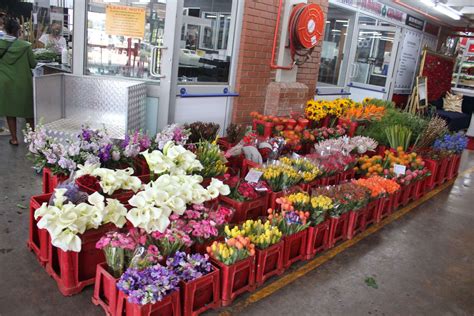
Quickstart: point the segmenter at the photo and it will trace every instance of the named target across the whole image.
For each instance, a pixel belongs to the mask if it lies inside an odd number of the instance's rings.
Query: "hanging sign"
[[[404,32],[403,41],[399,55],[400,56],[400,60],[397,72],[395,79],[395,84],[394,88],[396,93],[403,94],[410,94],[413,83],[415,77],[415,73],[418,59],[420,54],[422,38],[422,33],[406,29]]]
[[[109,5],[106,8],[106,15],[105,32],[109,35],[113,35],[136,38],[144,39],[145,27],[145,16],[146,12],[144,8],[140,8],[127,6]]]
[[[335,0],[335,1],[345,5],[351,6],[359,9],[362,11],[370,12],[371,13],[386,19],[404,23],[406,17],[406,13],[395,8],[387,5],[376,0]]]
[[[409,15],[407,15],[405,23],[406,23],[406,25],[410,26],[419,30],[423,30],[424,26],[424,21],[413,16]]]

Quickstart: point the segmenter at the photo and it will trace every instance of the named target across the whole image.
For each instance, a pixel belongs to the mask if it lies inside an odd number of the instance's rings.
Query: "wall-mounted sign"
[[[468,47],[468,53],[474,53],[474,44],[470,44]]]
[[[106,15],[105,32],[109,35],[113,35],[143,39],[145,31],[145,9],[136,7],[112,5],[108,5],[106,8]]]
[[[407,15],[406,20],[406,25],[410,26],[419,30],[423,30],[424,26],[424,21],[413,16],[409,15]]]
[[[404,23],[406,17],[406,13],[395,8],[387,5],[376,0],[335,0],[335,2],[354,7],[359,9],[362,11],[370,12],[371,13],[386,19]]]

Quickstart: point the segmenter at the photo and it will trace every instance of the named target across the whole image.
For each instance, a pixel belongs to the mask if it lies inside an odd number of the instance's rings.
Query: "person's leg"
[[[17,144],[18,144],[17,133],[17,124],[16,117],[11,117],[7,116],[7,121],[11,136],[11,138],[10,143],[14,145]]]

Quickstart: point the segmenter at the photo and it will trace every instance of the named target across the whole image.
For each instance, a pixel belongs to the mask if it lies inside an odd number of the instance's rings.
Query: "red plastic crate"
[[[284,245],[283,266],[286,270],[294,263],[301,260],[304,260],[306,256],[307,238],[307,234],[308,230],[306,229],[292,235],[286,236],[283,237]]]
[[[310,226],[308,229],[307,245],[306,250],[305,259],[308,260],[315,256],[316,254],[321,252],[327,249],[328,245],[330,228],[330,220],[328,219],[323,222],[315,226]]]
[[[460,167],[461,155],[452,155],[449,163],[447,169],[447,174],[446,176],[447,180],[450,180],[454,178],[458,175],[459,167]]]
[[[219,261],[212,258],[211,259],[215,265],[217,265],[220,271],[221,287],[221,292],[222,306],[229,306],[235,298],[243,293],[253,291],[255,288],[255,256],[251,256],[247,258],[230,265],[226,265]]]
[[[349,219],[347,232],[346,239],[351,239],[357,234],[365,230],[366,224],[366,218],[369,211],[369,210],[366,206],[357,211],[353,210],[352,209],[349,213]]]
[[[37,222],[40,220],[35,220],[34,215],[35,211],[40,208],[43,203],[48,203],[52,195],[52,193],[41,195],[33,196],[30,201],[29,228],[29,238],[27,242],[27,246],[36,256],[41,265],[45,266],[48,260],[48,255],[50,240],[50,235],[46,229],[39,229],[37,226]]]
[[[316,188],[320,186],[321,186],[321,179],[316,179],[311,182],[307,183],[300,183],[299,185],[303,191],[310,193],[311,193],[312,189]]]
[[[180,291],[182,315],[185,316],[196,316],[210,309],[219,308],[221,304],[220,295],[220,272],[216,267],[212,266],[212,272],[209,273],[197,279],[187,282],[180,282]]]
[[[108,198],[116,199],[119,201],[123,204],[127,204],[129,199],[135,194],[132,190],[119,190],[110,195],[105,195],[107,199]],[[86,186],[80,183],[76,180],[76,183],[80,190],[89,194],[92,194],[96,192],[96,190]],[[148,179],[145,177],[149,177],[149,175],[145,176],[140,176],[139,178],[140,180],[144,179]]]
[[[94,291],[92,299],[93,304],[97,305],[102,307],[107,315],[115,315],[117,306],[118,290],[116,286],[118,279],[108,272],[107,265],[106,263],[102,263],[97,265],[95,281]]]
[[[425,194],[426,190],[426,178],[425,178],[416,182],[414,188],[412,192],[413,196],[413,200],[417,200],[419,199]]]
[[[440,162],[439,168],[436,176],[435,183],[436,185],[440,185],[446,181],[447,177],[447,170],[448,168],[449,158],[443,158]]]
[[[354,168],[352,168],[348,170],[343,172],[339,175],[339,178],[338,183],[340,183],[344,182],[349,181],[354,178],[355,178],[355,172]]]
[[[130,303],[128,300],[128,296],[121,291],[119,291],[117,303],[117,309],[115,315],[120,316],[181,316],[180,295],[179,289],[167,295],[162,301],[153,304],[141,305]]]
[[[142,155],[138,155],[138,156],[134,158],[133,163],[134,175],[137,176],[149,175],[150,174],[150,170],[148,164],[146,160]]]
[[[339,184],[339,178],[340,174],[335,174],[331,176],[327,176],[320,178],[321,182],[321,186],[335,185]]]
[[[232,199],[226,196],[220,196],[219,199],[222,205],[231,207],[235,209],[235,212],[232,218],[231,223],[239,223],[244,221],[248,219],[257,219],[262,216],[266,216],[268,198],[266,193],[259,198],[255,200],[251,201],[246,201],[240,202]]]
[[[431,190],[435,187],[436,183],[437,174],[440,166],[440,162],[435,160],[428,159],[424,159],[425,163],[425,167],[430,171],[430,176],[427,177],[425,182],[426,190]]]
[[[366,216],[363,230],[365,230],[367,226],[368,226],[377,222],[380,222],[376,220],[379,218],[380,204],[385,198],[386,197],[382,198],[379,198],[368,203],[367,207],[366,205],[367,210],[367,214]]]
[[[53,278],[56,282],[61,293],[65,296],[69,296],[80,293],[84,287],[95,283],[96,265],[105,262],[104,254],[102,250],[96,248],[96,242],[107,232],[116,228],[113,224],[102,225],[99,229],[92,229],[87,231],[80,237],[82,241],[82,247],[80,252],[64,251],[50,244],[48,254],[49,258],[46,266],[46,270]]]
[[[68,176],[63,174],[54,175],[50,169],[46,167],[44,167],[42,173],[43,171],[42,182],[42,186],[43,194],[45,194],[52,193],[57,186],[68,179]]]
[[[243,159],[242,164],[241,172],[241,176],[244,178],[247,174],[249,170],[253,168],[257,168],[261,166],[259,164],[247,159]]]
[[[398,202],[400,198],[401,193],[401,189],[400,189],[396,191],[396,192],[380,201],[379,207],[379,211],[380,217],[378,218],[377,223],[381,221],[383,218],[387,217],[393,213],[398,207]]]
[[[347,236],[347,233],[349,221],[349,213],[351,212],[347,212],[337,217],[331,217],[330,220],[330,231],[329,235],[328,248],[332,248],[338,241],[345,240]]]
[[[283,265],[284,243],[283,240],[265,249],[256,249],[256,285],[261,286],[266,280],[272,276],[281,274],[284,272]]]
[[[260,136],[264,138],[269,138],[272,136],[273,132],[274,123],[272,122],[268,122],[261,120],[254,119],[253,122],[253,130]]]

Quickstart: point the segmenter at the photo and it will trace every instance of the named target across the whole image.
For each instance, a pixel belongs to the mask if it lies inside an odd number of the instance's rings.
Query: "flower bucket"
[[[311,182],[307,183],[300,183],[299,185],[304,192],[311,193],[312,189],[313,189],[320,186],[321,184],[321,179],[316,179]]]
[[[426,178],[425,178],[416,182],[414,188],[412,192],[412,200],[417,200],[421,198],[425,193],[426,191],[425,186],[426,188]]]
[[[221,289],[222,306],[229,306],[236,297],[243,293],[253,291],[255,288],[255,256],[250,256],[231,265],[227,265],[215,259],[211,258],[212,262],[220,269]]]
[[[355,172],[354,168],[352,168],[350,169],[345,171],[340,174],[339,177],[338,183],[341,183],[349,181],[354,178],[355,178]]]
[[[164,297],[162,301],[152,304],[140,305],[128,302],[128,296],[121,291],[119,291],[117,303],[117,309],[115,315],[120,316],[150,316],[154,315],[167,316],[181,316],[180,296],[180,292],[181,291],[177,290]]]
[[[351,239],[357,234],[365,230],[366,224],[366,218],[369,211],[369,210],[367,206],[357,210],[351,210],[349,213],[349,219],[347,232],[346,239],[350,240]]]
[[[312,258],[317,254],[327,249],[329,237],[330,227],[330,220],[328,219],[323,222],[315,226],[310,226],[308,229],[307,245],[306,250],[305,259],[308,260]]]
[[[362,230],[362,231],[366,229],[367,227],[368,226],[379,222],[379,220],[377,220],[380,216],[380,202],[381,204],[383,200],[384,202],[385,197],[383,197],[374,200],[368,203],[369,204],[365,207],[367,208],[367,213],[365,219],[364,226]]]
[[[457,154],[458,155],[452,155],[449,163],[447,169],[447,174],[446,176],[447,180],[450,180],[454,178],[458,175],[459,167],[460,167],[461,155]]]
[[[268,122],[261,120],[254,119],[253,122],[253,130],[260,136],[264,138],[269,138],[272,136],[274,124],[273,122]]]
[[[37,226],[37,222],[40,220],[35,220],[34,215],[35,211],[40,208],[43,203],[49,203],[52,193],[41,195],[33,196],[30,201],[29,228],[29,238],[27,242],[27,247],[35,254],[37,259],[42,266],[45,266],[48,261],[48,256],[50,240],[50,235],[46,229],[39,229]]]
[[[219,308],[221,304],[220,295],[220,271],[216,267],[212,266],[212,272],[209,273],[197,279],[187,282],[180,281],[180,291],[182,315],[185,316],[196,316],[210,309]]]
[[[44,167],[42,173],[42,193],[45,194],[52,193],[57,186],[68,179],[68,175],[60,174],[54,175],[50,168]]]
[[[343,240],[347,237],[347,233],[349,221],[349,213],[351,212],[347,212],[337,217],[330,217],[330,230],[328,244],[328,248],[332,248],[338,241]]]
[[[425,159],[425,167],[429,170],[430,174],[431,175],[427,177],[425,182],[426,190],[431,190],[435,187],[436,183],[437,174],[439,170],[440,164],[440,162],[436,160],[429,159]]]
[[[61,293],[65,296],[69,296],[80,293],[84,287],[95,283],[96,266],[101,263],[105,262],[105,257],[103,251],[96,248],[97,241],[107,232],[115,228],[114,224],[106,224],[97,229],[88,230],[84,234],[80,236],[82,243],[82,247],[80,252],[64,251],[56,247],[51,244],[49,245],[48,260],[46,267],[46,271],[51,275],[56,282]]]
[[[294,263],[301,260],[304,260],[306,256],[307,238],[307,234],[308,230],[306,229],[292,235],[286,236],[283,237],[284,243],[283,268],[287,269]]]
[[[244,201],[240,202],[225,196],[220,196],[219,200],[223,206],[227,205],[235,209],[235,212],[232,218],[231,223],[239,223],[244,221],[248,219],[257,219],[262,216],[266,215],[268,199],[267,194],[265,194],[255,200],[251,201]]]
[[[117,200],[123,204],[127,204],[129,199],[135,194],[132,190],[119,190],[110,195],[107,195],[103,193],[100,194],[102,194],[107,198],[117,199]],[[79,188],[79,190],[87,193],[90,194],[97,192],[95,189],[83,184],[76,180],[75,182],[76,184]],[[139,177],[140,180],[145,179],[148,175],[144,176]]]
[[[340,174],[333,174],[335,175],[327,176],[320,178],[321,182],[321,186],[324,186],[335,185],[339,184],[339,178]]]
[[[435,183],[436,185],[440,185],[446,181],[447,177],[447,172],[449,160],[449,158],[443,158],[440,162],[439,168],[436,176]]]
[[[116,313],[117,304],[118,290],[116,286],[119,279],[115,277],[108,272],[107,265],[106,263],[102,263],[97,265],[95,281],[94,292],[92,299],[93,304],[97,305],[102,307],[107,315],[115,315]]]
[[[383,218],[387,217],[393,213],[398,207],[397,201],[399,201],[401,193],[401,189],[396,191],[396,192],[381,200],[379,204],[379,209],[378,213],[380,214],[377,223],[381,221]]]
[[[283,265],[284,241],[279,242],[265,249],[260,249],[256,248],[256,285],[261,286],[266,280],[272,276],[281,274],[284,272]]]

